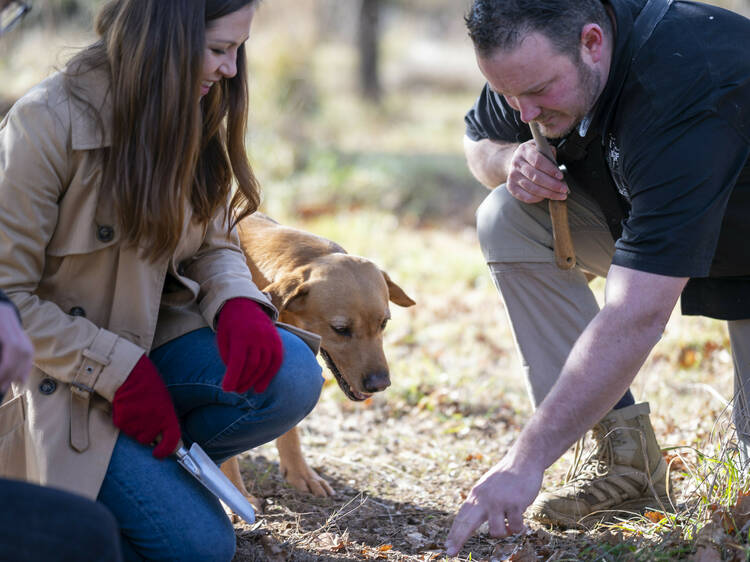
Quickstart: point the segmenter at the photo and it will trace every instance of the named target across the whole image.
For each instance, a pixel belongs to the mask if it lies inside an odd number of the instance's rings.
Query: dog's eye
[[[352,333],[350,328],[346,326],[333,326],[332,324],[331,329],[337,334],[346,337],[351,337]]]
[[[385,330],[386,327],[388,323],[389,319],[387,318],[385,319],[384,319],[381,325],[381,330]]]

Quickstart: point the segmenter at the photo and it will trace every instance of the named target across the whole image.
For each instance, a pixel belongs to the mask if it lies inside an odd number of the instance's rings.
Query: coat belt
[[[90,347],[82,351],[83,359],[70,385],[71,395],[70,442],[73,449],[80,453],[86,451],[89,447],[89,412],[91,397],[97,380],[101,372],[110,362],[110,357],[119,336],[107,330],[99,330]]]

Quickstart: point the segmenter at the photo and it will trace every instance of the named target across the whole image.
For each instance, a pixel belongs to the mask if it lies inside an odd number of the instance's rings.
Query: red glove
[[[224,391],[243,393],[253,388],[256,393],[264,392],[279,369],[283,358],[283,349],[281,339],[272,321],[259,304],[247,298],[233,298],[224,304],[220,314],[217,326],[217,343],[220,354],[227,368],[222,387]]]
[[[161,434],[161,439],[153,451],[153,456],[160,459],[165,458],[176,450],[181,434],[179,423],[169,392],[152,361],[144,354],[137,363],[125,381],[115,393],[112,405],[114,426],[143,444],[151,444]]]

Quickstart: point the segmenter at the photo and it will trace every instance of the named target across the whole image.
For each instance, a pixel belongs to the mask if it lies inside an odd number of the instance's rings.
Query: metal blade
[[[247,499],[231,482],[221,471],[220,469],[202,449],[197,443],[193,443],[188,451],[182,445],[175,453],[179,464],[189,472],[202,484],[217,497],[225,503],[237,514],[249,524],[255,523],[255,513],[253,507]]]

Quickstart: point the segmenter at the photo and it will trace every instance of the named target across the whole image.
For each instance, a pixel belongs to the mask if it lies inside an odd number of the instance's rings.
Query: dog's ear
[[[389,292],[389,300],[395,304],[404,307],[412,306],[416,304],[396,283],[392,281],[388,274],[385,271],[381,270],[387,285]]]
[[[307,285],[302,277],[288,277],[271,284],[263,289],[271,298],[273,305],[281,312],[285,310],[293,311],[296,305],[300,304],[302,300],[306,297],[309,291]]]

